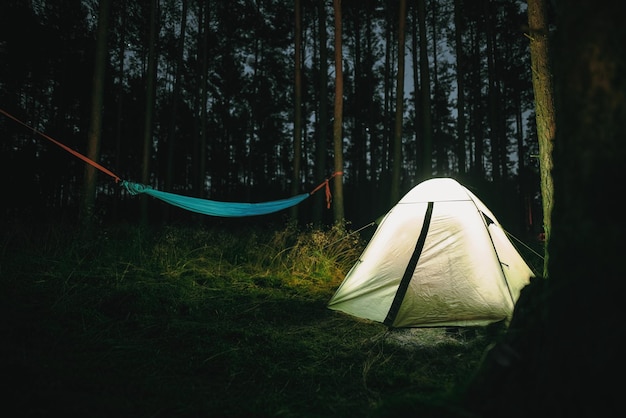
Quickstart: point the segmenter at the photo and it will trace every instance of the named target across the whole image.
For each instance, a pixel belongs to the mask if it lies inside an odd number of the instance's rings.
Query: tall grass
[[[21,416],[39,416],[57,413],[65,416],[158,417],[270,416],[295,417],[392,416],[407,408],[417,416],[456,414],[451,403],[455,388],[462,384],[477,366],[484,350],[494,337],[489,328],[455,330],[443,329],[396,330],[328,310],[325,305],[365,245],[345,224],[326,229],[288,225],[277,229],[259,228],[238,229],[169,227],[149,229],[125,225],[99,229],[87,240],[81,232],[59,227],[4,224],[0,252],[0,305],[4,319],[1,331],[4,338],[0,369],[8,385],[4,393]]]

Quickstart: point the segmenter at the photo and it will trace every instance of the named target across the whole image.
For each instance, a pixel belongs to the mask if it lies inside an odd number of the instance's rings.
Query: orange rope
[[[1,113],[20,124],[52,142],[70,153],[103,172],[114,178],[116,183],[121,181],[120,177],[104,167],[83,155],[61,143],[21,121],[8,113],[2,109],[0,109],[0,113]],[[309,193],[309,195],[313,195],[317,191],[323,187],[325,187],[325,192],[327,204],[327,208],[330,208],[332,197],[329,184],[330,179],[338,175],[343,175],[343,172],[334,172],[333,174]]]
[[[325,187],[325,192],[327,204],[327,208],[330,208],[332,197],[330,190],[329,182],[330,180],[331,179],[337,175],[343,175],[343,172],[334,172],[333,174],[309,193],[311,195],[312,195],[317,191],[323,187]]]
[[[116,183],[120,181],[120,177],[119,177],[109,170],[97,163],[83,155],[75,151],[63,144],[59,142],[47,135],[31,127],[8,113],[2,109],[0,109],[0,113],[1,113],[20,124],[52,142],[77,157],[89,164],[105,173],[114,178]]]

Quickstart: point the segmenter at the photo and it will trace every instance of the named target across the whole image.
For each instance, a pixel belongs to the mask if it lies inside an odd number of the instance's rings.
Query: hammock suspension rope
[[[338,175],[342,176],[343,172],[335,172],[316,187],[310,192],[279,200],[267,202],[251,203],[227,202],[204,199],[187,196],[156,190],[149,186],[123,180],[111,171],[96,162],[47,135],[23,122],[0,108],[0,113],[11,119],[35,133],[50,141],[56,145],[111,177],[132,195],[145,194],[190,211],[213,216],[230,217],[238,217],[260,215],[276,212],[298,204],[322,188],[325,188],[327,207],[329,209],[332,198],[329,183],[330,179]]]

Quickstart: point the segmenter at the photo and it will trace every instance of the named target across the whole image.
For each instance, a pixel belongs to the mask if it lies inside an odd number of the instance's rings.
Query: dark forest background
[[[295,132],[295,1],[111,1],[100,163],[128,181],[139,181],[148,167],[148,183],[155,188],[217,200],[265,201],[311,190],[336,170],[331,133],[334,97],[333,3],[302,0],[303,125]],[[625,364],[620,348],[625,337],[621,297],[623,242],[626,225],[618,187],[625,182],[626,134],[626,30],[617,0],[555,0],[546,3],[556,9],[554,68],[556,120],[552,230],[546,246],[548,277],[532,281],[517,304],[506,338],[494,346],[467,393],[468,408],[483,417],[527,416],[582,417],[617,416],[623,410],[621,386],[614,384]],[[406,82],[402,105],[401,159],[395,158],[396,97],[398,1],[342,1],[344,108],[342,121],[346,218],[358,226],[384,213],[394,202],[390,177],[399,167],[403,192],[427,177],[447,175],[459,179],[488,204],[508,230],[534,235],[539,232],[539,181],[526,22],[525,2],[501,0],[406,1]],[[0,15],[0,109],[84,154],[90,129],[98,2],[73,0],[58,2],[5,0]],[[0,171],[3,180],[2,219],[76,221],[83,192],[84,163],[10,118],[0,114]],[[92,270],[76,271],[74,264],[59,261],[85,260],[83,250],[41,258],[39,253],[65,251],[36,228],[32,229],[45,245],[14,259],[18,234],[6,238],[3,248],[10,263],[1,267],[9,292],[2,292],[6,318],[22,318],[22,322],[4,321],[11,331],[18,330],[24,344],[44,353],[45,364],[57,365],[52,343],[29,344],[33,315],[48,319],[49,311],[38,308],[36,296],[24,303],[21,294],[45,295],[61,321],[72,316],[45,286],[56,284],[64,302],[73,282],[101,283]],[[114,181],[99,172],[96,212],[102,222],[134,221],[142,217],[138,196],[127,196]],[[154,200],[148,200],[152,222],[222,222],[212,217],[197,217]],[[333,221],[321,194],[299,205],[299,222]],[[149,55],[158,57],[153,89],[148,69]],[[63,336],[61,322],[44,335]],[[150,42],[149,17],[153,15],[156,29]],[[141,258],[142,252],[133,248],[124,255]],[[147,161],[143,149],[145,137],[150,138]],[[67,345],[77,352],[83,348],[70,339]],[[21,346],[16,346],[20,360],[27,361]],[[302,134],[301,153],[293,145]],[[303,163],[294,171],[299,153]],[[118,268],[103,257],[106,267]],[[154,106],[147,106],[154,91]],[[111,281],[118,274],[106,272]]]
[[[302,39],[301,162],[294,176],[294,93],[295,41],[294,0],[112,0],[109,21],[100,163],[123,179],[138,182],[147,163],[150,186],[165,191],[215,200],[253,202],[279,199],[311,190],[333,174],[334,17],[332,1],[302,0]],[[389,190],[394,163],[400,167],[401,195],[421,181],[434,176],[451,176],[461,181],[490,206],[507,228],[527,239],[542,231],[538,165],[525,0],[407,0],[404,91],[397,91],[398,1],[344,0],[342,4],[343,80],[343,179],[346,219],[357,227],[380,216],[395,204]],[[0,109],[84,155],[89,127],[98,9],[96,0],[70,0],[62,2],[6,0],[0,18]],[[72,221],[78,215],[85,163],[8,117],[0,116],[0,170],[5,183],[2,217]],[[100,221],[134,221],[141,215],[137,196],[128,196],[114,180],[99,172],[95,213]],[[333,221],[321,192],[299,205],[298,220],[302,223]],[[198,216],[150,199],[150,219],[154,222],[199,222]],[[154,108],[147,109],[150,45],[154,46],[157,60]],[[403,96],[400,161],[394,161],[394,128],[398,94]],[[148,161],[142,161],[143,137],[152,138]],[[157,32],[150,36],[150,15],[155,17]],[[265,218],[285,217],[285,212]],[[220,222],[205,217],[201,222]]]

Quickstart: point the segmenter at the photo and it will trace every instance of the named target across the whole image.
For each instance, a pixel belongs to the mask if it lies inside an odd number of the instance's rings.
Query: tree
[[[148,38],[148,65],[146,73],[146,91],[143,138],[142,164],[141,181],[145,184],[150,184],[150,174],[152,154],[153,129],[153,125],[156,89],[157,52],[156,48],[158,33],[157,28],[158,0],[153,0],[150,4],[149,33]],[[148,203],[147,196],[142,195],[141,204],[141,222],[145,224],[148,220]]]
[[[398,48],[397,52],[398,58],[398,67],[396,79],[396,105],[393,148],[392,174],[391,189],[391,204],[393,205],[400,200],[400,186],[401,168],[403,164],[402,157],[402,130],[404,115],[404,96],[405,54],[405,37],[406,15],[406,0],[400,0],[398,12]]]
[[[300,174],[302,146],[302,87],[301,66],[302,62],[301,55],[301,40],[302,30],[301,7],[300,0],[295,0],[294,11],[295,30],[294,63],[295,70],[294,71],[294,146],[293,169],[293,175],[291,193],[294,196],[299,193],[300,180],[301,172]],[[297,219],[298,209],[294,206],[291,213],[293,219]]]
[[[199,89],[195,102],[197,119],[199,119],[199,128],[195,138],[195,144],[193,156],[194,164],[194,182],[195,196],[202,198],[207,196],[205,181],[207,174],[207,155],[208,131],[207,116],[208,86],[209,35],[210,29],[211,5],[208,1],[198,3],[198,19],[200,23],[197,36],[197,64],[198,72],[196,73]]]
[[[487,98],[488,107],[487,105],[488,114],[487,119],[489,128],[488,133],[491,147],[491,176],[495,183],[499,183],[502,177],[504,166],[500,163],[503,152],[503,133],[501,127],[502,115],[500,95],[500,87],[498,79],[496,60],[498,59],[497,46],[495,35],[494,21],[497,14],[491,0],[483,0],[484,16],[490,16],[485,21],[486,54],[487,64],[487,83],[488,87]]]
[[[180,22],[180,32],[177,47],[176,61],[174,63],[174,84],[172,93],[171,118],[169,123],[166,143],[167,147],[165,179],[165,191],[171,192],[173,189],[173,184],[177,137],[177,125],[178,107],[181,100],[181,85],[182,71],[184,64],[185,42],[185,38],[187,23],[188,0],[182,0],[182,6]],[[167,204],[164,208],[164,219],[168,220],[170,208]]]
[[[125,63],[126,49],[126,13],[115,13],[119,20],[115,26],[118,29],[113,31],[118,37],[115,43],[116,51],[114,55],[117,60],[117,74],[115,75],[119,81],[115,87],[115,121],[114,138],[115,136],[114,146],[112,151],[114,155],[114,167],[120,167],[122,159],[121,153],[122,147],[124,112],[124,83],[122,82],[125,78],[125,71],[126,67]],[[116,188],[114,194],[114,200],[112,210],[111,210],[113,218],[117,218],[119,210],[119,203],[121,192],[120,188]],[[118,7],[125,8],[126,2],[122,0],[117,3]]]
[[[148,38],[151,1],[121,1],[112,2],[110,40],[115,42],[111,54],[116,71],[105,74],[105,103],[112,103],[104,114],[103,137],[113,136],[115,127],[119,145],[103,143],[100,158],[132,180],[142,180],[142,169],[148,168],[146,182],[160,189],[216,199],[256,200],[287,195],[292,185],[294,157],[294,97],[285,86],[293,86],[293,38],[293,2],[232,1],[222,2],[158,1],[159,34],[155,31],[156,46]],[[393,181],[400,186],[436,174],[458,175],[448,160],[458,160],[458,173],[473,169],[480,181],[490,173],[481,166],[492,164],[487,131],[487,50],[485,1],[457,12],[463,24],[458,43],[463,64],[458,66],[459,145],[456,158],[451,150],[455,112],[449,106],[455,95],[451,62],[453,55],[451,14],[452,1],[417,0],[406,4],[416,16],[410,16],[414,69],[415,100],[404,100],[401,127],[415,131],[415,139],[401,144],[400,173]],[[342,167],[349,171],[341,184],[351,195],[345,207],[351,220],[370,219],[388,208],[393,170],[394,114],[403,95],[396,95],[398,2],[343,0],[342,5],[343,54]],[[1,99],[71,146],[80,146],[75,132],[87,131],[91,71],[81,67],[90,53],[92,2],[76,1],[65,7],[10,1],[2,17],[3,22],[31,19],[30,29],[41,43],[7,35],[16,31],[10,23],[1,27],[8,44],[0,49],[3,86]],[[296,183],[317,183],[332,173],[334,138],[332,116],[333,80],[332,56],[326,55],[332,2],[315,0],[301,3],[302,31],[300,58],[302,82],[301,119],[302,164]],[[526,49],[527,41],[516,31],[518,15],[509,20],[502,11],[520,8],[521,1],[491,3],[498,13],[489,42],[494,48],[496,83],[501,83],[500,112],[493,113],[492,124],[506,138],[512,123],[514,95],[525,88],[518,110],[524,115],[531,105],[527,85],[514,91],[506,81],[513,79],[521,45]],[[73,161],[59,176],[35,176],[33,183],[42,188],[39,200],[54,207],[54,211],[76,210],[83,164]],[[312,203],[314,224],[334,215],[325,209],[323,193],[316,193]],[[122,205],[127,198],[121,187],[99,190],[98,197],[116,197],[108,200]],[[159,78],[148,90],[153,91],[154,117],[146,111],[148,76],[154,69]],[[32,151],[33,158],[52,165],[51,154]],[[158,64],[147,70],[150,45],[158,55]],[[128,204],[139,208],[135,201],[143,198],[128,198]],[[25,151],[18,137],[11,144]],[[524,140],[522,129],[518,129],[518,143]],[[48,172],[44,164],[37,164],[38,170]],[[188,19],[180,11],[188,5]],[[507,167],[501,158],[494,161],[502,167]],[[143,154],[143,146],[156,147]],[[359,198],[375,204],[361,205]],[[315,129],[306,124],[315,119]],[[335,207],[341,200],[335,192]],[[153,127],[145,127],[149,117]]]
[[[458,162],[458,172],[461,177],[465,176],[466,164],[466,135],[465,130],[466,126],[465,105],[465,60],[462,41],[464,29],[464,21],[463,16],[464,8],[464,4],[462,0],[454,0],[454,19],[455,25],[454,30],[455,44],[456,66],[457,96],[457,144],[455,149]]]
[[[422,124],[421,144],[418,148],[420,156],[421,166],[419,171],[421,175],[422,180],[429,178],[432,174],[432,136],[430,86],[430,76],[428,54],[428,44],[426,30],[426,11],[425,0],[417,0],[417,14],[419,31],[420,35],[419,39],[420,59],[420,108],[421,116],[419,119]]]
[[[335,57],[335,92],[334,111],[333,134],[334,151],[335,173],[343,172],[343,136],[342,132],[343,112],[343,77],[342,38],[342,25],[341,0],[333,0],[335,31],[334,35]],[[336,175],[334,178],[334,198],[333,203],[334,223],[339,224],[344,223],[343,179],[343,175]]]
[[[107,39],[109,12],[111,3],[110,0],[101,0],[99,3],[98,24],[93,78],[91,111],[90,126],[88,136],[88,140],[87,157],[93,161],[98,161],[99,157],[102,132],[103,105],[105,77],[106,59],[108,55]],[[81,204],[80,222],[86,231],[90,230],[94,220],[94,213],[96,190],[97,169],[91,165],[86,165],[84,177],[83,196]]]
[[[467,405],[480,417],[570,416],[581,417],[616,416],[623,410],[623,390],[615,382],[616,372],[623,370],[624,358],[621,348],[623,334],[621,293],[616,289],[623,280],[623,269],[618,261],[623,257],[623,237],[626,230],[626,219],[622,214],[620,193],[615,193],[615,185],[625,184],[626,174],[622,165],[626,157],[626,83],[622,80],[626,69],[626,53],[623,48],[626,32],[621,16],[615,13],[615,1],[599,0],[592,3],[582,0],[556,2],[556,24],[554,82],[556,117],[553,162],[554,203],[551,216],[551,236],[547,251],[551,254],[548,266],[549,279],[537,279],[524,289],[517,304],[506,338],[489,351],[466,398]]]
[[[318,113],[318,118],[315,153],[315,178],[320,179],[324,178],[326,174],[327,148],[328,106],[328,57],[327,40],[326,17],[327,19],[325,0],[319,0],[316,4],[318,12],[318,17],[319,27],[318,32],[319,54],[319,94],[317,98],[319,108]],[[313,222],[318,224],[322,221],[324,205],[324,197],[321,193],[317,193],[312,197],[314,198],[313,217]]]
[[[535,102],[536,125],[539,147],[539,152],[541,191],[543,211],[543,225],[546,247],[551,235],[551,215],[553,203],[553,183],[551,171],[553,167],[552,156],[555,134],[555,113],[552,80],[552,71],[549,54],[549,32],[547,16],[547,9],[545,0],[528,0],[528,18],[533,87]],[[544,276],[548,275],[548,253],[544,251]]]

